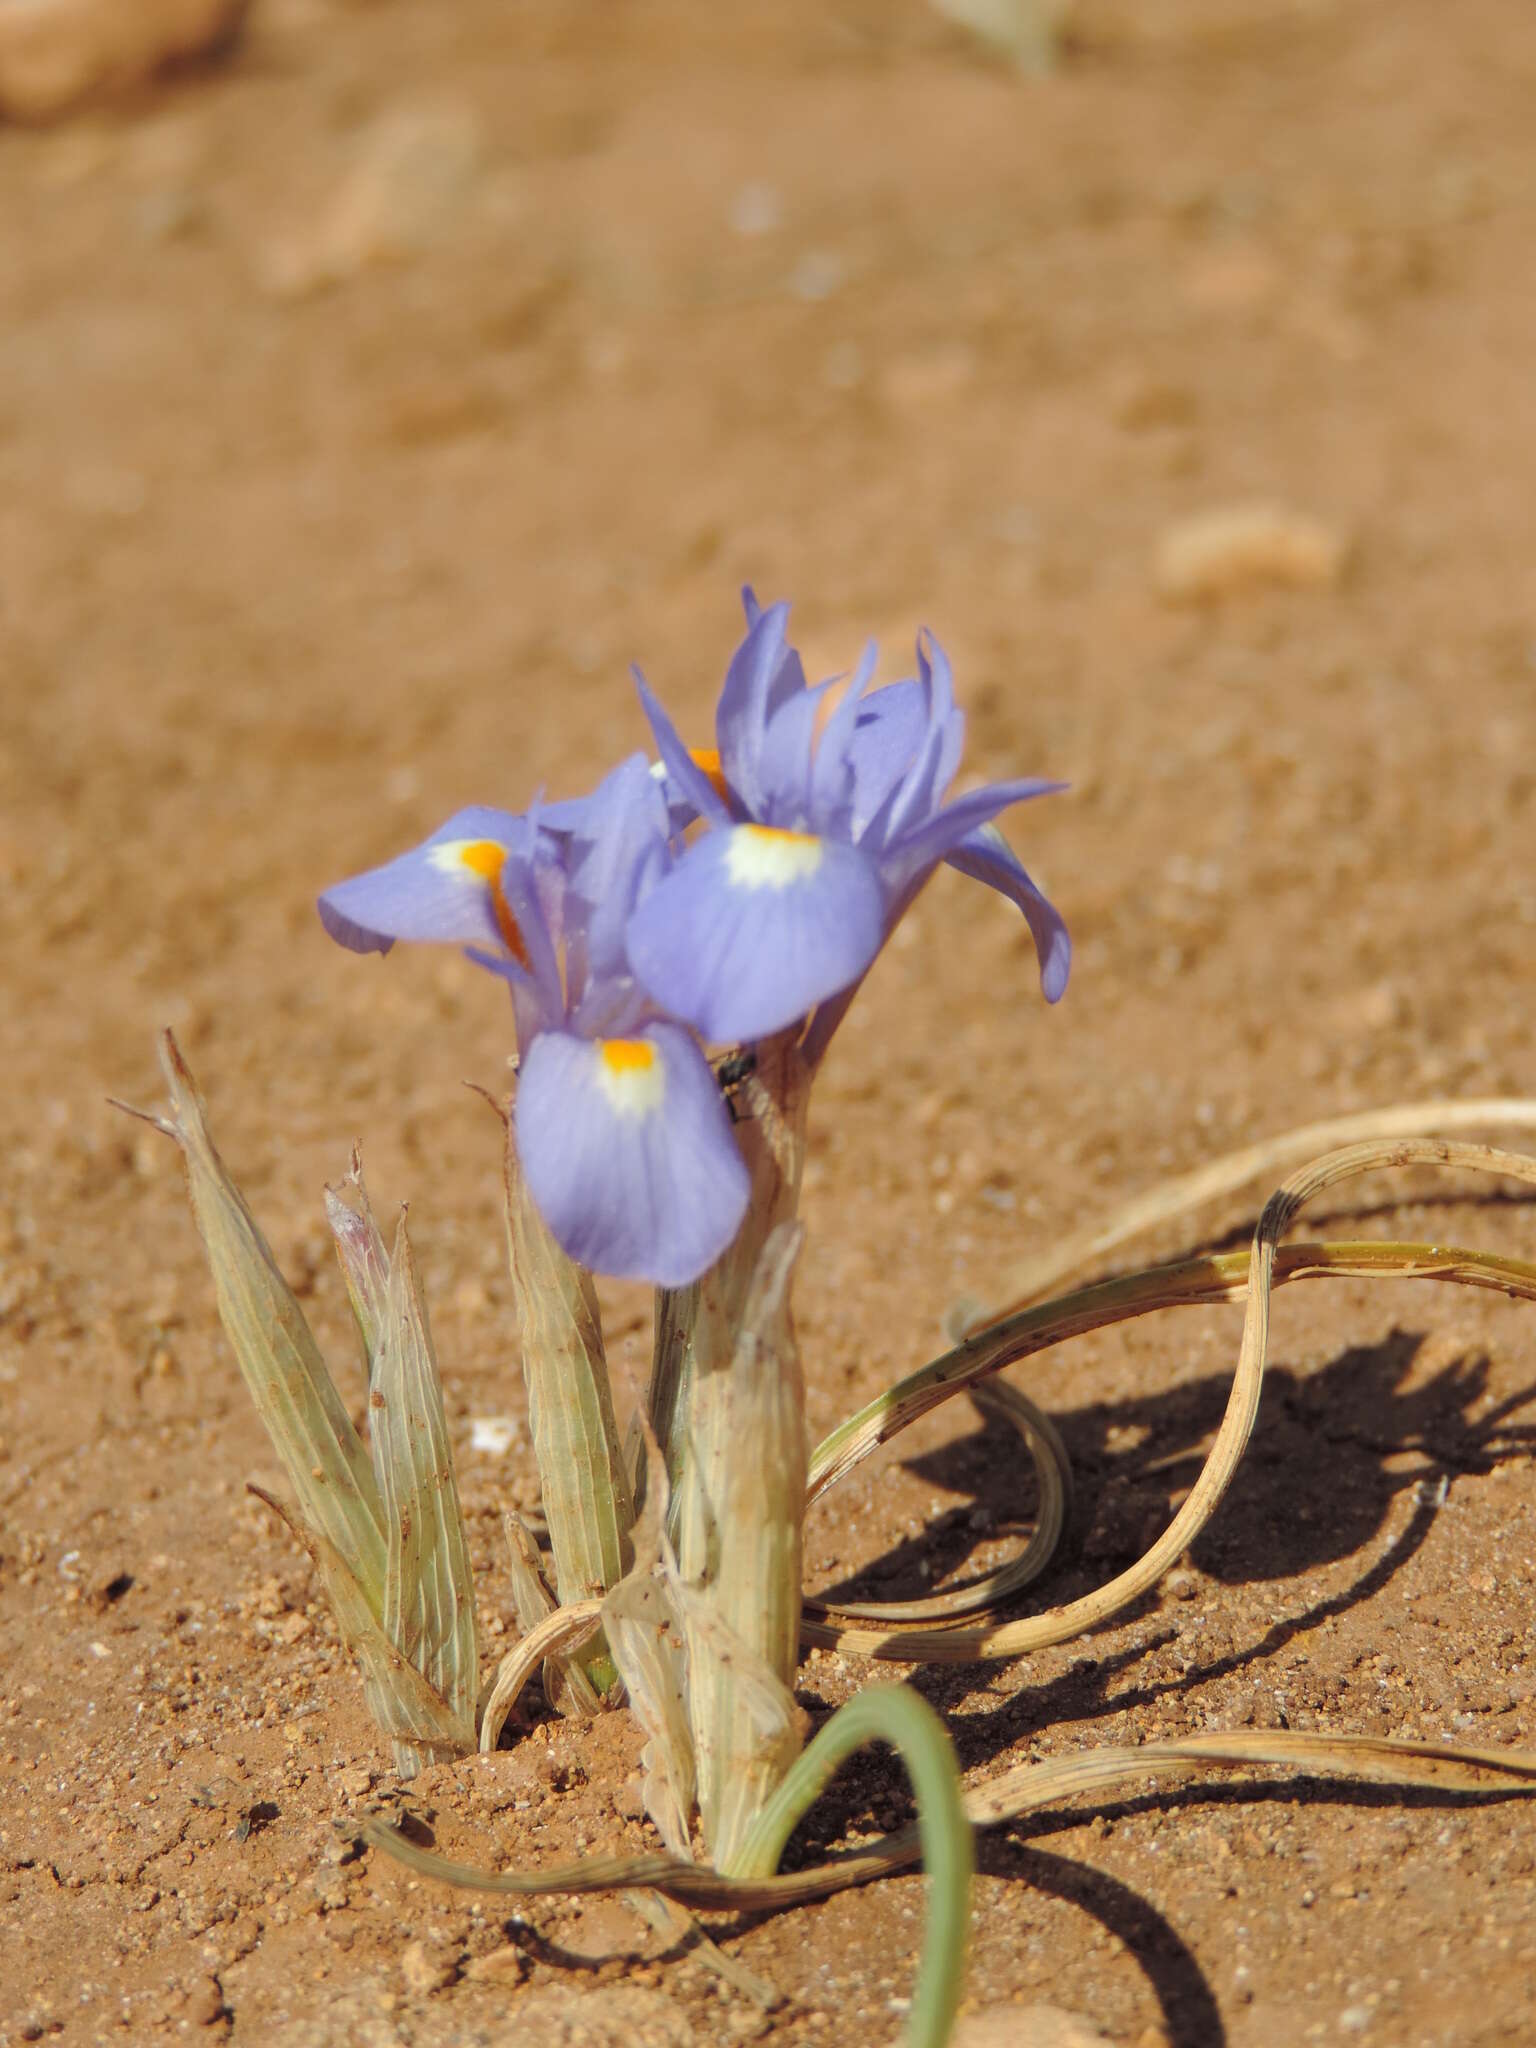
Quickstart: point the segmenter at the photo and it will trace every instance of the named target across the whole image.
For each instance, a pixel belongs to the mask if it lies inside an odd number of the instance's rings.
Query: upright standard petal
[[[833,709],[820,725],[811,775],[811,814],[819,826],[838,837],[855,838],[856,776],[852,747],[877,659],[877,645],[872,640],[866,646],[853,676],[823,686]]]
[[[743,594],[749,621],[748,631],[729,664],[716,711],[716,734],[720,762],[725,778],[750,816],[761,816],[766,796],[759,769],[759,758],[769,720],[780,707],[805,689],[805,675],[798,654],[786,644],[788,606],[782,603],[758,610],[750,589]]]
[[[515,1111],[516,1145],[532,1197],[559,1244],[578,1263],[598,1272],[678,1288],[699,1277],[731,1242],[745,1212],[751,1183],[715,1077],[694,1039],[677,1025],[657,1022],[633,1038],[588,1040],[563,1031],[545,1032],[528,1050],[521,1069]]]
[[[913,766],[928,726],[922,685],[912,677],[878,688],[864,698],[847,745],[847,759],[853,775],[851,836],[860,840]]]
[[[884,897],[878,868],[859,848],[845,843],[758,824],[713,829],[691,847],[673,871],[639,904],[627,933],[630,959],[638,979],[656,1003],[695,1026],[706,1039],[721,1043],[756,1039],[792,1024],[819,1002],[859,979],[874,958],[883,939]]]
[[[717,752],[690,750],[683,743],[669,715],[649,687],[640,669],[632,670],[643,709],[652,730],[671,796],[680,803],[688,817],[721,822],[730,816],[723,774]]]
[[[417,848],[326,891],[317,901],[321,920],[330,936],[353,951],[386,953],[397,939],[487,945],[523,960],[522,938],[501,884],[508,852],[522,831],[523,821],[511,813],[477,805],[459,811]]]
[[[637,752],[611,771],[587,801],[587,815],[582,830],[573,840],[568,866],[574,914],[567,919],[568,930],[578,926],[585,938],[588,973],[602,978],[628,971],[623,934],[636,899],[650,886],[665,864],[670,831],[666,798],[643,753]]]
[[[763,733],[756,764],[763,804],[756,821],[800,829],[812,828],[817,821],[814,808],[813,773],[820,729],[825,720],[832,683],[828,682],[804,689],[786,700],[771,717]]]
[[[918,636],[919,693],[923,708],[924,730],[912,762],[869,827],[870,841],[882,846],[893,842],[935,812],[957,768],[963,746],[964,718],[954,705],[950,665],[941,647],[925,629]]]
[[[1064,920],[1032,880],[998,828],[989,822],[970,832],[944,856],[949,865],[999,891],[1015,904],[1027,922],[1039,961],[1042,991],[1048,1003],[1058,1001],[1066,989],[1071,965],[1072,944]]]

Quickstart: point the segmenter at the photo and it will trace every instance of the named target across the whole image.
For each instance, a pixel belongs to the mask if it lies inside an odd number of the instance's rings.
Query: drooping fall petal
[[[713,1071],[690,1035],[676,1025],[658,1022],[629,1039],[588,1040],[564,1031],[542,1032],[523,1059],[515,1111],[517,1150],[530,1192],[553,1235],[570,1257],[595,1271],[676,1288],[698,1278],[732,1239],[746,1209],[750,1181]]]
[[[694,1025],[707,1040],[722,1043],[760,1038],[791,1024],[819,1002],[856,981],[874,959],[884,935],[885,901],[878,870],[857,846],[756,824],[714,829],[699,840],[639,907],[629,929],[630,958],[638,978],[655,1002]]]

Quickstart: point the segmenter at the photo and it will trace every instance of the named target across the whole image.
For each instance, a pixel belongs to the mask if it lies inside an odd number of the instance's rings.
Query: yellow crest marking
[[[643,1039],[609,1039],[597,1041],[597,1077],[603,1093],[611,1107],[622,1116],[644,1116],[658,1108],[665,1092],[665,1072],[653,1042]]]

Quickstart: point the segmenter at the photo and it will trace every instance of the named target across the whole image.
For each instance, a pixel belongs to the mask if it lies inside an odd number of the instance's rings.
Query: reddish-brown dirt
[[[1292,1123],[1409,1097],[1531,1087],[1536,823],[1536,15],[1498,0],[1194,0],[1080,7],[1078,46],[1047,80],[992,68],[918,1],[689,7],[268,2],[227,64],[45,132],[0,133],[0,870],[6,989],[0,1044],[0,2042],[233,2037],[256,2044],[893,2039],[921,1917],[917,1876],[717,1933],[785,2002],[769,2021],[615,1904],[497,1907],[331,1851],[333,1825],[392,1781],[304,1561],[242,1488],[273,1465],[217,1327],[172,1148],[104,1100],[157,1101],[153,1032],[174,1024],[210,1100],[216,1132],[341,1369],[351,1344],[318,1204],[358,1137],[380,1202],[412,1198],[488,1618],[509,1612],[496,1514],[530,1489],[525,1433],[502,1458],[470,1450],[472,1418],[523,1413],[499,1227],[495,1124],[461,1080],[502,1081],[509,1023],[497,987],[454,956],[345,957],[318,930],[315,890],[410,843],[460,804],[574,791],[645,736],[626,676],[633,658],[699,732],[737,629],[737,583],[792,597],[811,669],[843,667],[872,632],[898,674],[920,622],[948,645],[970,719],[969,771],[1060,774],[1074,785],[1011,827],[1076,934],[1074,984],[1048,1012],[1014,914],[952,874],[937,879],[863,992],[819,1091],[799,1311],[816,1431],[937,1348],[945,1306],[1165,1174]],[[920,1675],[975,1774],[1078,1746],[1234,1723],[1414,1732],[1491,1745],[1535,1744],[1536,1316],[1489,1295],[1351,1283],[1285,1293],[1256,1448],[1180,1582],[1110,1629],[1017,1666]],[[1495,2044],[1536,2036],[1536,1838],[1530,1809],[1285,1786],[1132,1800],[983,1840],[968,2004],[1067,2006],[1123,2043]],[[1078,1464],[1077,1549],[1045,1598],[1107,1578],[1168,1515],[1225,1398],[1235,1310],[1145,1322],[1034,1362],[1021,1379],[1060,1419]],[[915,1593],[1024,1515],[1013,1457],[965,1413],[941,1413],[814,1513],[813,1574]],[[636,1741],[614,1715],[424,1776],[416,1797],[453,1853],[510,1865],[648,1837],[615,1809]],[[1159,542],[1183,518],[1252,500],[1292,507],[1350,544],[1341,576],[1172,604],[1156,582]],[[1344,1191],[1328,1228],[1531,1252],[1531,1204],[1418,1174]],[[842,1779],[793,1850],[799,1857],[905,1809],[896,1767],[872,1759]],[[620,1377],[644,1372],[644,1296],[607,1292]],[[807,1702],[845,1698],[872,1667],[815,1656],[801,1670]]]

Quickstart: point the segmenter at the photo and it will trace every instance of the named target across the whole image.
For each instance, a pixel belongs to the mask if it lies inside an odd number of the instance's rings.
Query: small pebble
[[[207,2026],[217,2023],[225,2016],[227,2009],[222,1988],[217,1978],[208,1976],[198,1980],[190,1989],[183,2008],[185,2018],[193,2025]]]
[[[983,2008],[961,2018],[951,2038],[951,2048],[1105,2048],[1110,2039],[1085,2016],[1047,2004],[1025,2005],[1008,2004]]]
[[[616,1813],[623,1819],[637,1821],[645,1817],[644,1790],[643,1783],[639,1775],[631,1775],[618,1787],[613,1796],[613,1804]]]
[[[0,7],[0,118],[36,123],[56,119],[99,93],[120,90],[146,78],[173,61],[219,50],[235,37],[251,0],[132,0],[132,4],[101,5],[98,0],[6,0]]]
[[[456,1955],[419,1940],[407,1944],[400,1957],[401,1973],[408,1989],[418,1995],[429,1995],[446,1987],[457,1976],[458,1960]]]
[[[505,1456],[516,1440],[519,1429],[515,1418],[505,1416],[473,1417],[471,1425],[471,1451],[491,1456]]]
[[[380,116],[361,136],[352,165],[314,220],[269,246],[258,280],[270,296],[280,299],[301,298],[347,280],[372,267],[406,260],[431,245],[461,208],[481,160],[479,125],[467,110],[448,108],[432,111],[397,109]]]
[[[1323,588],[1335,585],[1342,575],[1349,553],[1349,541],[1338,529],[1278,505],[1248,504],[1214,509],[1171,525],[1159,539],[1153,573],[1159,594],[1174,603],[1210,601],[1254,587]]]
[[[527,1974],[528,1962],[521,1950],[511,1946],[506,1946],[474,1958],[465,1966],[464,1975],[471,1982],[508,1986],[520,1983]]]
[[[348,1896],[346,1880],[339,1868],[329,1866],[317,1871],[310,1881],[310,1890],[321,1912],[337,1912],[346,1905]]]
[[[782,199],[776,188],[765,181],[755,180],[741,186],[732,198],[729,213],[730,226],[735,233],[744,237],[756,237],[774,232],[782,225],[783,215]]]

